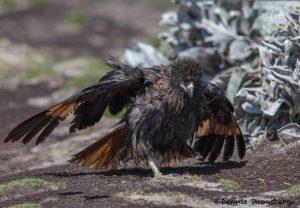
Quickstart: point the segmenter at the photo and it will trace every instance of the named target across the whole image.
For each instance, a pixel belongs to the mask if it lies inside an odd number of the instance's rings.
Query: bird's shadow
[[[198,165],[192,166],[168,167],[162,167],[161,172],[166,175],[170,174],[181,175],[187,174],[198,175],[213,175],[221,172],[221,170],[230,169],[238,169],[243,167],[246,165],[247,161],[236,162],[232,161],[226,162],[219,162],[211,164],[210,163],[202,162]],[[72,177],[89,176],[93,175],[104,176],[129,176],[148,177],[152,176],[152,171],[148,169],[142,168],[122,168],[120,169],[114,169],[106,171],[92,171],[70,172],[65,171],[57,172],[48,172],[44,174],[47,175],[57,177]]]

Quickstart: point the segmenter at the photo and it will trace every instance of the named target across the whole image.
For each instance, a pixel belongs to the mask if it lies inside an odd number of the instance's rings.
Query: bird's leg
[[[164,155],[161,155],[158,161],[157,162],[157,163],[156,165],[159,171],[161,168],[161,166],[164,160]]]
[[[153,171],[154,175],[154,177],[158,177],[163,175],[162,174],[159,170],[155,164],[152,160],[149,160],[148,163],[148,167]]]

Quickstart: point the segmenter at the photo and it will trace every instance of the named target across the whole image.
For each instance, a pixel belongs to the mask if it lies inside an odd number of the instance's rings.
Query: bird
[[[163,175],[160,169],[162,164],[169,164],[173,161],[197,157],[202,160],[207,159],[212,163],[217,159],[223,150],[223,161],[229,160],[234,153],[235,145],[240,159],[244,157],[246,149],[243,134],[234,116],[234,107],[226,97],[223,90],[212,83],[202,80],[202,68],[197,60],[187,57],[180,57],[167,64],[149,67],[135,67],[127,65],[113,57],[109,57],[104,61],[112,69],[96,83],[65,99],[61,102],[35,115],[16,126],[5,138],[3,142],[13,142],[20,141],[26,144],[35,138],[36,145],[44,141],[49,134],[64,120],[71,115],[75,116],[70,123],[69,132],[71,133],[91,127],[101,119],[106,109],[113,115],[120,113],[124,108],[126,111],[121,119],[115,125],[113,130],[72,157],[70,163],[100,169],[110,169],[121,163],[126,163],[131,159],[138,164],[141,162],[147,165],[152,171],[155,178]]]

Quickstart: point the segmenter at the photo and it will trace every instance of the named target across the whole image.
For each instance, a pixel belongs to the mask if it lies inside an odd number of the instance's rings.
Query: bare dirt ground
[[[158,25],[163,8],[151,1],[143,0],[138,1],[134,0],[113,0],[115,1],[105,0],[100,1],[88,0],[84,1],[78,0],[67,1],[53,0],[47,0],[44,6],[40,8],[35,8],[21,9],[5,14],[0,17],[0,37],[6,37],[15,42],[28,44],[58,58],[63,58],[78,55],[92,54],[101,57],[105,57],[111,54],[117,56],[121,55],[124,49],[130,45],[130,41],[134,39],[139,40],[149,40],[150,37],[155,37],[160,29]]]
[[[299,206],[300,196],[288,191],[291,186],[299,183],[300,157],[299,142],[285,146],[278,141],[274,142],[265,142],[261,144],[254,150],[249,148],[246,156],[243,161],[234,160],[226,163],[218,162],[212,165],[193,159],[174,164],[170,167],[165,167],[161,170],[166,176],[157,179],[151,178],[151,173],[146,167],[137,167],[133,164],[113,170],[106,171],[96,170],[69,165],[65,162],[75,153],[106,133],[117,119],[105,118],[96,128],[68,136],[66,124],[56,130],[44,144],[37,146],[30,144],[27,148],[18,143],[0,145],[0,159],[1,163],[0,174],[0,185],[12,181],[27,178],[43,179],[47,181],[65,184],[65,189],[55,190],[18,187],[11,191],[0,191],[0,207],[8,207],[12,205],[26,203],[35,203],[45,207],[190,207],[232,207],[233,200],[246,200],[244,207],[268,207],[260,203],[270,202],[275,199],[282,202],[282,205],[275,204],[270,207],[294,207]],[[30,106],[27,101],[29,97],[40,96],[55,90],[50,88],[44,82],[37,85],[23,85],[18,86],[19,92],[0,89],[1,103],[1,135],[5,135],[12,127],[27,117],[41,110]],[[232,190],[219,182],[225,179],[236,181],[241,187],[236,190]],[[259,200],[253,205],[252,200]],[[39,89],[33,91],[33,87]]]
[[[151,177],[151,173],[145,166],[137,167],[133,164],[109,171],[95,170],[68,165],[66,161],[75,153],[82,149],[109,131],[111,126],[118,120],[106,117],[96,127],[72,135],[68,134],[67,121],[61,126],[42,144],[38,146],[31,144],[27,146],[18,143],[8,144],[0,143],[0,207],[7,207],[19,204],[30,203],[44,207],[217,207],[300,207],[300,150],[300,141],[285,146],[278,141],[265,141],[261,143],[254,149],[249,146],[246,156],[243,161],[234,160],[226,163],[218,162],[212,165],[195,159],[180,162],[169,167],[163,167],[162,171],[166,176],[156,179]],[[121,0],[107,1],[66,1],[50,0],[43,8],[35,9],[22,9],[0,16],[0,36],[5,37],[19,44],[25,43],[43,53],[48,54],[58,59],[63,59],[75,56],[90,55],[104,57],[109,54],[120,55],[125,47],[129,46],[129,40],[133,38],[145,40],[152,37],[159,29],[157,25],[162,9],[146,1]],[[60,86],[54,86],[46,82],[38,82],[33,83],[21,82],[16,89],[0,88],[0,136],[3,137],[18,123],[44,108],[31,104],[30,100],[52,95],[60,91]],[[21,180],[25,178],[40,179],[55,183],[63,184],[64,188],[54,189],[43,187],[18,186],[10,190],[2,188],[9,182]],[[62,27],[60,23],[64,21],[67,14],[80,8],[90,19],[89,25],[80,30],[73,27]],[[229,183],[224,183],[224,179],[230,179]],[[50,104],[57,100],[49,100]],[[274,203],[269,206],[265,203]],[[124,20],[121,25],[119,20]]]

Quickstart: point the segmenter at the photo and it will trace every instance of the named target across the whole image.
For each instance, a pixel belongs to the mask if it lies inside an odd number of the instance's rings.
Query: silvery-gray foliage
[[[123,55],[123,59],[126,64],[133,66],[146,67],[150,67],[154,65],[166,64],[169,63],[169,59],[165,56],[159,51],[152,46],[141,42],[136,42],[134,48],[132,49],[126,49]]]
[[[207,73],[214,74],[223,70],[240,64],[253,55],[253,45],[260,36],[260,32],[252,28],[255,20],[263,11],[253,8],[253,1],[220,1],[180,0],[174,1],[179,5],[178,9],[172,13],[165,15],[160,23],[169,27],[169,30],[160,34],[162,41],[167,43],[172,49],[171,58],[175,58],[182,55],[188,55],[199,59]]]
[[[300,125],[296,123],[291,123],[284,126],[277,130],[277,132],[279,139],[283,142],[287,144],[295,141],[300,139]]]
[[[300,73],[300,28],[299,15],[293,17],[292,14],[285,13],[287,22],[284,29],[280,28],[280,31],[275,31],[273,36],[264,38],[259,46],[258,44],[260,62],[258,74],[260,77],[260,85],[255,88],[241,88],[236,96],[236,100],[240,105],[242,112],[246,112],[245,116],[240,116],[244,122],[246,130],[252,136],[256,136],[266,131],[268,137],[272,139],[279,137],[282,141],[286,141],[290,137],[296,138],[295,134],[287,134],[289,128],[291,132],[300,132],[299,125],[290,125],[290,123],[300,123],[300,111],[299,107],[300,103]],[[276,24],[275,29],[279,26]]]
[[[293,132],[300,132],[299,125],[290,125],[290,123],[300,123],[300,17],[300,5],[297,1],[285,2],[265,2],[251,0],[245,1],[222,0],[218,1],[186,0],[172,0],[178,4],[177,10],[163,14],[160,24],[169,27],[166,31],[159,34],[161,45],[159,49],[140,43],[133,49],[127,49],[123,58],[128,64],[144,66],[163,64],[179,56],[190,56],[199,60],[208,77],[215,76],[211,81],[225,90],[228,97],[235,105],[237,116],[246,133],[252,138],[264,134],[271,139],[279,138],[283,141],[290,139],[289,129]]]

